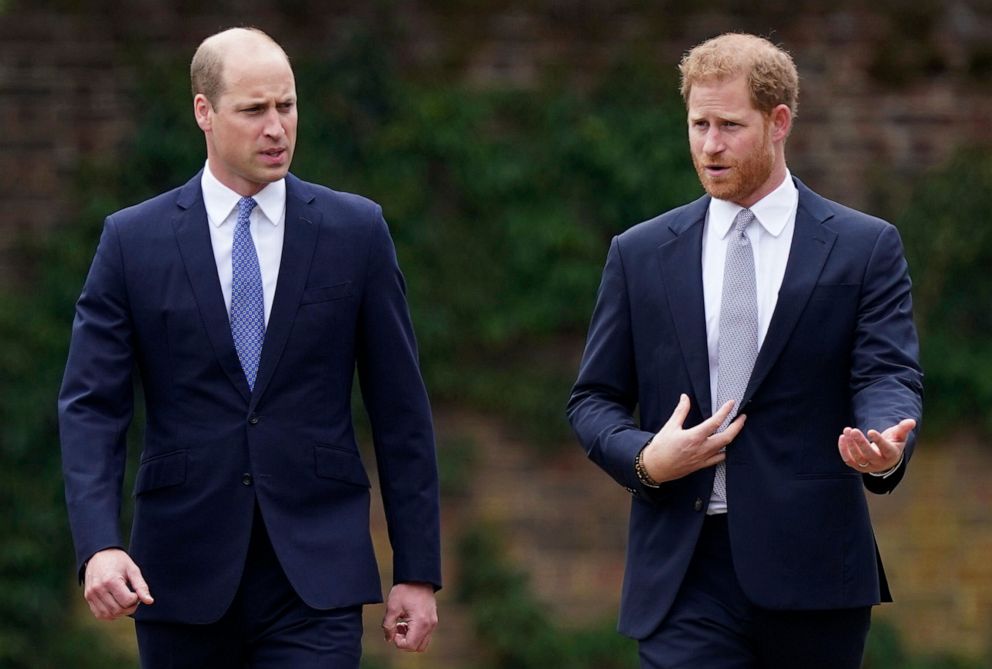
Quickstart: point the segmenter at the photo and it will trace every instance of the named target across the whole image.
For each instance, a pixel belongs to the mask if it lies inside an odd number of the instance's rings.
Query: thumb
[[[903,419],[897,426],[897,432],[902,440],[906,439],[911,431],[916,427],[917,423],[915,419]]]
[[[154,603],[154,599],[151,594],[149,588],[142,575],[140,570],[132,560],[126,569],[127,578],[131,587],[143,604],[150,605]]]
[[[383,619],[382,626],[385,640],[390,643],[397,634],[397,621],[400,615],[401,611],[387,602],[386,612]]]

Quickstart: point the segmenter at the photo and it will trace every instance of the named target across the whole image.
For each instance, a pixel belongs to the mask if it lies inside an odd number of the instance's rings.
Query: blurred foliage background
[[[385,37],[372,25],[354,25],[352,38],[331,53],[294,60],[300,102],[300,132],[294,173],[305,179],[368,195],[384,204],[407,280],[425,375],[435,403],[464,405],[499,414],[538,450],[556,449],[569,440],[562,414],[610,237],[628,226],[700,195],[685,146],[684,114],[671,65],[626,53],[579,90],[554,73],[524,90],[483,89],[457,80],[434,80],[406,71],[380,44]],[[3,289],[0,298],[0,554],[0,667],[127,667],[135,662],[78,621],[71,549],[64,514],[54,411],[73,308],[105,214],[183,183],[203,165],[202,138],[190,122],[186,61],[158,58],[153,50],[136,50],[135,134],[123,157],[85,162],[75,174],[79,217],[25,252],[38,267],[30,292]],[[992,263],[992,160],[987,149],[973,149],[912,183],[906,200],[879,213],[898,224],[910,259],[927,377],[927,422],[938,429],[962,424],[992,434],[992,309],[992,284],[985,276]],[[562,629],[532,592],[524,571],[510,562],[493,527],[465,531],[455,547],[464,567],[454,588],[458,599],[471,609],[481,656],[474,669],[635,668],[634,646],[614,634],[611,621],[588,629]],[[867,669],[926,669],[978,667],[953,656],[910,657],[894,628],[876,624],[866,660]],[[451,486],[468,495],[458,463],[441,460]]]

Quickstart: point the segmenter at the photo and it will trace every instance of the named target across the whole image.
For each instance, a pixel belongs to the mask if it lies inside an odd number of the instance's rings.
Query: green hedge
[[[946,429],[977,429],[987,436],[992,434],[992,413],[987,409],[992,403],[992,282],[988,279],[992,264],[992,227],[988,224],[992,205],[992,152],[984,147],[964,151],[945,167],[931,175],[915,189],[897,223],[903,236],[914,282],[915,313],[921,334],[925,392],[925,420],[933,434],[941,434]]]
[[[669,71],[624,61],[581,94],[552,80],[528,91],[482,91],[454,83],[435,85],[400,76],[371,40],[359,40],[325,61],[296,61],[301,119],[295,172],[303,178],[368,195],[383,203],[406,275],[427,381],[436,402],[466,403],[501,415],[537,446],[570,444],[562,409],[572,379],[610,236],[645,218],[699,195],[686,150],[683,112]],[[65,667],[64,658],[84,636],[73,630],[65,602],[80,595],[72,582],[72,563],[62,499],[54,407],[75,299],[93,251],[103,214],[182,183],[203,164],[203,139],[190,117],[183,62],[138,63],[143,75],[134,108],[140,110],[134,142],[116,163],[83,166],[78,183],[79,218],[66,224],[43,250],[24,250],[39,259],[30,294],[0,296],[0,484],[0,667]],[[969,155],[920,186],[900,223],[914,274],[928,388],[928,421],[992,428],[986,407],[992,397],[992,353],[989,349],[991,283],[983,277],[992,255],[988,217],[992,161],[981,153]],[[483,599],[535,623],[527,663],[542,655],[541,638],[557,649],[561,634],[536,609],[519,577],[496,570],[490,585],[515,593],[510,601]],[[449,476],[457,489],[462,474],[456,462]],[[115,666],[112,660],[97,658],[93,666]]]

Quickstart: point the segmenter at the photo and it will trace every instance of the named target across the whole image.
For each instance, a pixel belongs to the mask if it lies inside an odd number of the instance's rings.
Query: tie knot
[[[252,197],[242,197],[238,202],[238,223],[248,223],[250,215],[257,203]]]
[[[750,209],[745,208],[740,210],[736,216],[733,223],[735,232],[739,234],[743,234],[747,228],[756,217]]]

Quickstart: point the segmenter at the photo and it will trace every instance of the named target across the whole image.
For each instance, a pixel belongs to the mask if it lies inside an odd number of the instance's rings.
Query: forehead
[[[750,112],[759,113],[752,100],[745,75],[739,75],[733,78],[723,79],[709,79],[694,83],[690,89],[687,103],[689,116],[718,113],[739,114],[746,114]]]
[[[295,81],[292,69],[282,52],[270,47],[247,50],[241,52],[233,50],[226,53],[222,70],[223,86],[223,96],[229,95],[237,97],[267,97],[273,95],[295,95]]]

